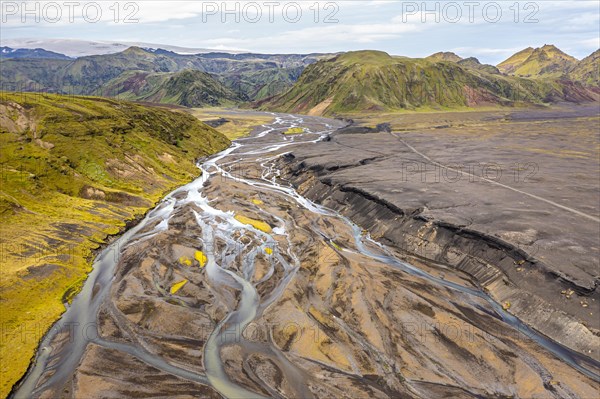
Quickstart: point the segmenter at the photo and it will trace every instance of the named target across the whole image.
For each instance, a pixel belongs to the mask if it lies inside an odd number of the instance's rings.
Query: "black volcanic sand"
[[[594,358],[599,359],[600,299],[599,239],[600,233],[599,106],[594,105],[508,111],[390,115],[354,118],[354,125],[334,133],[329,141],[295,148],[286,159],[287,175],[305,196],[340,211],[387,243],[407,254],[451,265],[469,274],[500,303],[529,324],[565,345]],[[391,123],[391,132],[384,131],[372,133],[374,125]]]
[[[391,205],[382,210],[374,194],[363,193],[366,199],[344,197],[354,193],[331,190],[318,180],[354,172],[355,184],[386,186],[379,176],[393,176],[392,166],[370,175],[361,172],[373,163],[398,158],[402,150],[396,138],[387,134],[336,136],[329,143],[297,144],[318,134],[282,135],[299,118],[280,116],[275,133],[238,141],[245,144],[217,162],[229,175],[213,170],[201,191],[205,202],[194,185],[184,187],[159,209],[170,209],[167,219],[148,222],[124,245],[112,281],[100,303],[91,337],[75,369],[62,368],[71,347],[68,334],[59,335],[46,349],[52,352],[41,378],[40,396],[45,398],[166,397],[219,397],[226,390],[242,387],[253,396],[296,398],[508,398],[591,398],[598,393],[598,383],[550,352],[546,347],[504,321],[506,315],[482,295],[469,273],[477,266],[494,278],[493,269],[463,261],[463,272],[448,262],[431,262],[413,258],[410,264],[444,280],[428,277],[394,263],[382,247],[337,214],[314,207],[283,191],[288,183],[277,179],[279,162],[301,191],[348,214],[366,227],[365,217],[377,225],[369,226],[377,239],[393,244],[391,234],[426,222],[416,218],[426,210],[407,214]],[[227,376],[227,384],[214,384],[214,357],[208,352],[223,336],[211,341],[223,322],[248,303],[249,292],[259,306],[251,321],[243,331],[236,322],[223,326],[232,339],[217,348],[218,362]],[[435,241],[430,229],[420,229],[409,242],[416,247],[432,247],[424,239],[441,244],[460,235],[440,230]],[[481,257],[496,255],[499,265],[509,256],[502,251],[496,252],[466,240],[446,248],[457,248],[454,261],[467,246]],[[259,230],[231,220],[232,213],[266,223],[273,229]],[[300,124],[317,132],[336,122],[306,116]],[[359,153],[366,150],[393,153],[360,165]],[[305,167],[329,163],[343,163],[336,172],[321,170],[322,178]],[[210,260],[203,267],[196,251],[203,251]],[[46,386],[42,384],[57,373],[64,376]],[[185,279],[188,283],[175,292],[172,288]],[[360,149],[349,146],[355,139],[362,142]],[[392,245],[389,252],[407,255]],[[297,154],[295,159],[281,154],[291,151]],[[291,146],[278,148],[284,140]],[[307,163],[298,162],[303,153]],[[298,166],[295,177],[291,166]]]

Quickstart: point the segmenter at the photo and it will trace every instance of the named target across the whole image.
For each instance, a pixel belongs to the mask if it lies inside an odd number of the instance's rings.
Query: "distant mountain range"
[[[110,41],[98,41],[71,39],[54,39],[50,38],[46,39],[34,38],[17,38],[15,39],[2,39],[2,45],[18,49],[31,49],[42,48],[54,52],[61,53],[73,58],[92,55],[99,55],[117,53],[125,50],[130,47],[138,47],[150,49],[161,49],[181,54],[195,54],[215,52],[238,53],[241,51],[228,51],[220,49],[193,48],[144,42]]]
[[[140,100],[153,99],[158,102],[176,103],[187,106],[221,105],[265,98],[286,90],[297,80],[305,66],[327,56],[319,54],[299,55],[274,55],[213,53],[185,55],[162,49],[145,49],[137,47],[130,47],[124,51],[110,54],[80,57],[76,59],[44,58],[0,58],[0,74],[3,90],[15,91],[19,90],[106,96]],[[160,85],[166,83],[165,78],[177,78],[174,74],[185,70],[201,72],[184,74],[188,90],[207,91],[209,95],[201,94],[177,96],[171,94],[159,95],[167,92]]]
[[[228,105],[250,102],[259,107],[298,112],[330,113],[369,110],[409,109],[423,107],[452,107],[477,106],[486,104],[541,103],[556,101],[590,101],[596,99],[599,91],[598,51],[580,61],[551,45],[524,49],[496,66],[481,63],[475,57],[463,58],[451,52],[439,52],[423,59],[392,56],[382,52],[366,51],[337,54],[261,54],[218,52],[183,54],[163,48],[130,47],[122,51],[76,58],[39,48],[29,49],[0,48],[0,74],[2,90],[16,91],[20,90],[107,96],[131,100],[176,104],[189,107]]]
[[[24,58],[35,59],[39,58],[54,59],[72,59],[64,54],[57,53],[40,48],[30,49],[22,49],[24,48],[17,49],[9,48],[11,47],[2,46],[0,49],[0,59],[17,58]]]

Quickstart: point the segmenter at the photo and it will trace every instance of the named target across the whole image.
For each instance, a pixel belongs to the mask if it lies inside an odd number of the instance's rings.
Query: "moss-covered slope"
[[[422,108],[454,108],[487,105],[506,105],[518,103],[542,103],[567,98],[579,101],[593,100],[593,94],[572,83],[563,83],[556,80],[536,80],[502,75],[452,62],[393,57],[384,52],[372,51],[348,52],[328,60],[323,60],[307,67],[296,84],[288,91],[258,105],[263,109],[324,115],[369,111],[387,111]]]
[[[530,47],[515,54],[499,64],[498,68],[501,72],[517,76],[537,78],[542,77],[553,77],[557,78],[565,75],[578,63],[577,59],[565,53],[553,45],[546,45],[535,49]]]
[[[0,161],[1,167],[0,184],[0,289],[2,337],[0,344],[0,356],[2,360],[0,372],[0,396],[4,397],[26,369],[40,338],[64,310],[63,301],[76,293],[90,268],[93,251],[105,241],[108,235],[115,234],[125,227],[126,221],[142,215],[166,192],[193,179],[200,173],[193,162],[198,158],[220,151],[229,145],[229,140],[219,133],[188,114],[100,98],[0,92]]]
[[[600,48],[587,57],[581,60],[569,73],[569,78],[583,83],[589,86],[598,87],[600,86]]]
[[[208,73],[196,70],[185,70],[180,72],[168,73],[150,73],[142,71],[134,71],[126,72],[106,84],[107,92],[120,99],[180,105],[188,107],[221,106],[230,106],[242,99],[239,95],[223,85]]]

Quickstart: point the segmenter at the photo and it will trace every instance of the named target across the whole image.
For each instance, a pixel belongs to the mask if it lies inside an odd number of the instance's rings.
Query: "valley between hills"
[[[598,132],[600,128],[599,50],[579,61],[554,46],[525,49],[495,66],[446,52],[415,60],[372,50],[334,54],[278,55],[211,53],[191,55],[134,47],[119,53],[71,58],[57,54],[4,48],[0,52],[1,228],[1,395],[13,397],[323,397],[457,397],[590,398],[598,394],[600,378],[598,269],[600,225]]]

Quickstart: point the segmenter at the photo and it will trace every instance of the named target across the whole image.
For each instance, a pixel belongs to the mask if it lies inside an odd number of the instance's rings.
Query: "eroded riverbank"
[[[392,121],[393,132],[377,132],[355,128],[334,134],[331,140],[318,146],[296,148],[281,166],[303,195],[343,213],[385,242],[409,254],[448,265],[468,273],[501,304],[543,333],[589,357],[599,360],[600,313],[600,293],[598,289],[598,236],[600,232],[597,202],[600,173],[597,162],[597,106],[581,106],[543,110],[406,115]]]
[[[466,274],[440,265],[403,263],[393,249],[384,247],[343,216],[306,199],[281,178],[278,163],[282,154],[306,143],[319,141],[340,126],[339,122],[319,118],[279,115],[274,123],[257,130],[250,138],[238,140],[231,148],[201,164],[202,177],[168,195],[148,217],[101,254],[84,289],[60,322],[62,327],[44,339],[35,365],[14,397],[95,397],[143,395],[189,397],[383,397],[495,397],[515,395],[523,397],[589,397],[597,391],[597,369],[528,329],[480,291]],[[283,134],[296,127],[305,128],[302,134]],[[441,269],[445,274],[442,279],[435,275]]]

